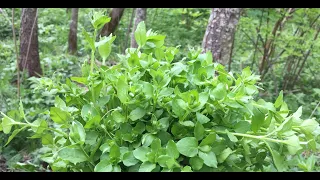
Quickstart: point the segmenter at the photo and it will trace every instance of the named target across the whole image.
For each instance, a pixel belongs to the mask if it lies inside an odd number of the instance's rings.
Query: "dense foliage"
[[[292,113],[284,101],[282,91],[273,103],[260,99],[256,100],[260,88],[257,82],[261,78],[251,72],[249,67],[244,68],[240,74],[229,72],[223,66],[214,62],[210,53],[200,53],[200,50],[191,50],[183,55],[183,59],[177,59],[178,47],[164,47],[165,36],[151,30],[147,31],[144,22],[139,24],[134,34],[139,47],[127,49],[124,55],[118,55],[120,63],[110,67],[103,65],[99,67],[92,61],[98,51],[104,65],[110,54],[115,36],[104,37],[95,42],[96,31],[111,19],[100,13],[93,13],[90,20],[95,30],[93,34],[83,31],[84,36],[91,51],[90,65],[85,61],[81,68],[81,76],[67,77],[65,82],[58,79],[41,78],[36,80],[38,84],[37,89],[43,89],[44,93],[55,92],[54,106],[38,114],[35,121],[30,121],[26,115],[21,101],[17,112],[13,114],[3,114],[0,129],[6,134],[10,134],[6,145],[20,132],[29,131],[32,139],[41,139],[42,151],[41,159],[50,164],[52,171],[144,171],[183,171],[293,171],[302,170],[311,171],[316,163],[314,155],[305,160],[300,154],[306,150],[314,151],[319,148],[317,143],[320,131],[318,122],[314,119],[301,119],[302,107]]]

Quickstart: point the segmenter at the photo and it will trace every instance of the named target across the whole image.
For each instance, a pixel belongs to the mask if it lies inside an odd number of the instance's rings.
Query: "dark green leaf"
[[[144,109],[139,107],[137,108],[130,112],[132,113],[129,114],[129,118],[133,121],[135,121],[142,118],[146,113],[146,109]]]
[[[196,112],[197,121],[201,123],[202,124],[204,124],[210,121],[210,119],[204,115],[198,112]]]
[[[197,155],[198,151],[198,142],[196,138],[194,137],[185,137],[177,142],[177,148],[180,153],[188,157],[193,157]]]
[[[64,124],[68,122],[67,121],[70,119],[70,115],[69,113],[64,111],[59,108],[55,107],[51,107],[50,110],[50,116],[52,120],[56,123],[60,124]]]
[[[198,121],[195,126],[194,131],[194,135],[195,137],[198,141],[203,139],[205,131],[205,130],[201,123]]]
[[[200,170],[202,168],[204,161],[204,160],[197,156],[190,158],[189,162],[192,168],[192,169],[196,170]]]

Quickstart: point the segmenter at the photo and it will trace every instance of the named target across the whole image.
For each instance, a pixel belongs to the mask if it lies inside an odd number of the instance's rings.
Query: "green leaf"
[[[205,131],[205,130],[201,123],[198,121],[195,126],[194,131],[194,135],[195,137],[198,141],[203,139]]]
[[[112,119],[116,122],[119,123],[124,123],[125,121],[125,116],[123,115],[118,111],[113,111],[111,114]]]
[[[99,138],[99,133],[95,131],[87,131],[86,133],[86,137],[85,144],[93,145],[97,145],[98,144],[97,142],[98,136]]]
[[[108,37],[101,38],[103,39],[98,43],[97,42],[98,50],[98,51],[103,60],[103,61],[107,59],[110,54],[112,46],[112,42],[115,40],[116,36],[112,36],[112,32]],[[101,45],[99,44],[101,41]]]
[[[20,99],[19,106],[20,117],[26,119],[23,106],[22,102]]]
[[[226,84],[222,83],[219,83],[216,87],[216,88],[211,91],[210,94],[211,96],[209,97],[213,97],[215,101],[216,100],[220,100],[224,98],[227,94]]]
[[[182,168],[184,169],[181,170],[181,172],[194,172],[192,171],[190,166],[186,166]]]
[[[198,142],[196,138],[194,137],[185,137],[177,142],[177,148],[179,152],[185,156],[189,157],[193,157],[197,155],[198,151]]]
[[[285,171],[286,167],[285,166],[285,160],[284,162],[285,157],[280,155],[277,151],[273,151],[272,156],[273,154],[273,161],[278,171],[281,172]]]
[[[129,118],[133,121],[135,121],[142,118],[146,113],[146,109],[144,109],[139,107],[137,108],[130,112],[132,113],[129,114]]]
[[[167,162],[171,159],[173,158],[167,155],[160,155],[157,159],[158,164],[162,167],[167,167]]]
[[[139,161],[139,160],[135,158],[132,151],[130,151],[126,152],[123,156],[123,164],[128,167],[131,166],[132,166],[138,163]]]
[[[58,124],[63,124],[67,123],[70,118],[70,114],[68,112],[64,111],[59,108],[55,107],[51,107],[50,110],[50,116],[53,121]]]
[[[15,122],[15,121],[10,118],[6,116],[2,119],[2,125],[1,123],[3,130],[4,134],[9,134],[11,130],[13,124],[14,126]]]
[[[84,144],[86,138],[86,134],[83,126],[80,122],[76,121],[73,121],[70,129],[70,133],[69,136],[71,140],[75,143],[80,143],[81,145]]]
[[[86,85],[87,83],[87,78],[85,77],[73,77],[69,78],[73,81],[74,81],[78,83]],[[61,107],[55,106],[59,108]]]
[[[171,157],[174,157],[172,158],[176,159],[178,158],[180,154],[177,148],[177,146],[174,142],[173,140],[169,140],[166,147],[167,154]]]
[[[283,90],[281,90],[278,97],[275,102],[274,105],[276,108],[280,107],[282,105],[283,101]]]
[[[156,164],[154,164],[150,162],[143,162],[140,167],[139,170],[139,172],[151,172],[155,167],[156,169]]]
[[[89,45],[92,50],[95,51],[95,40],[91,37],[90,36],[85,30],[84,28],[83,31],[82,31],[85,37],[85,39]]]
[[[143,134],[143,133],[145,130],[145,124],[142,122],[138,122],[134,128],[133,127],[133,132],[137,134]]]
[[[133,154],[135,158],[143,162],[147,161],[148,159],[146,155],[149,151],[150,153],[150,148],[143,146],[141,147],[139,147],[133,151]]]
[[[203,166],[204,160],[197,156],[190,158],[189,162],[192,168],[192,169],[196,170],[200,170]]]
[[[106,159],[101,161],[95,166],[94,171],[95,172],[112,172],[113,168],[112,165],[108,159]]]
[[[200,144],[200,146],[204,146],[207,145],[211,146],[214,141],[215,143],[216,138],[216,134],[215,133],[211,133],[205,138],[204,138]]]
[[[230,141],[235,142],[239,141],[238,140],[236,136],[235,136],[227,130],[226,130],[228,138],[230,139]]]
[[[151,146],[152,151],[153,151],[157,152],[161,147],[161,140],[157,138],[156,138],[152,141]]]
[[[223,163],[228,157],[229,155],[233,153],[233,152],[229,147],[225,149],[224,149],[218,157],[218,161],[219,163]]]
[[[198,112],[196,112],[196,115],[197,121],[201,123],[202,124],[204,124],[210,121],[210,119],[204,115]]]
[[[156,138],[155,135],[147,133],[145,134],[144,134],[141,141],[144,147],[145,145],[146,147],[150,145],[155,138]]]
[[[66,108],[66,105],[64,101],[58,96],[56,96],[55,99],[55,104],[54,102],[55,106],[56,107],[62,109]]]
[[[299,127],[301,129],[306,132],[310,133],[314,132],[317,127],[319,127],[319,123],[316,120],[312,119],[306,119],[308,120],[304,120]]]
[[[253,114],[252,118],[251,127],[252,131],[257,132],[259,129],[263,124],[265,118],[265,114],[264,114],[257,108],[253,106]]]
[[[212,150],[212,147],[208,145],[203,145],[205,146],[200,146],[198,147],[200,151],[204,152],[208,152]]]
[[[245,133],[250,130],[250,123],[246,121],[242,121],[238,122],[235,126],[234,130],[236,131],[234,132],[241,133]]]
[[[93,127],[93,125],[98,124],[100,123],[101,119],[102,118],[98,115],[95,116],[87,121],[84,127],[85,129],[89,129]]]
[[[7,146],[16,135],[27,127],[28,126],[25,126],[19,129],[14,130],[8,139],[5,145],[3,146]]]
[[[287,145],[288,150],[291,155],[295,155],[298,151],[302,149],[298,136],[294,136],[296,135],[292,136],[286,140],[285,141]]]
[[[94,105],[89,104],[85,104],[82,108],[81,113],[81,117],[85,120],[87,120],[88,117],[93,117],[99,115],[99,112],[92,106]]]
[[[107,23],[111,20],[111,18],[104,15],[99,15],[101,14],[97,15],[92,24],[93,25],[95,29],[99,29],[101,28]]]
[[[111,163],[112,161],[115,162],[119,159],[121,155],[119,146],[115,144],[111,146],[109,154],[110,159]]]
[[[125,76],[124,77],[123,75],[119,77],[118,80],[116,87],[117,89],[117,95],[119,99],[122,102],[120,103],[125,103],[127,102],[128,94],[128,87],[127,82]]]
[[[181,99],[173,99],[172,102],[172,110],[174,113],[175,114],[179,117],[181,117],[186,113],[185,109],[187,108],[187,103],[186,103]]]
[[[191,121],[181,121],[183,122],[180,121],[179,123],[184,126],[190,127],[194,127],[194,123]]]
[[[208,165],[206,166],[217,168],[217,163],[216,154],[215,156],[214,152],[210,151],[209,153],[206,153],[199,151],[199,157],[204,160],[204,164]]]
[[[86,155],[84,153],[81,149],[77,147],[73,148],[67,147],[65,147],[59,151],[58,154],[61,159],[69,161],[72,163],[76,164],[82,162],[87,161]]]
[[[42,144],[45,145],[53,144],[53,136],[51,134],[47,133],[48,134],[43,135],[41,139]]]
[[[146,43],[146,27],[144,21],[140,22],[137,26],[136,31],[134,33],[135,39],[137,43],[140,47],[143,47]]]
[[[301,105],[295,113],[294,112],[292,116],[298,119],[298,117],[299,119],[302,114],[302,107]]]

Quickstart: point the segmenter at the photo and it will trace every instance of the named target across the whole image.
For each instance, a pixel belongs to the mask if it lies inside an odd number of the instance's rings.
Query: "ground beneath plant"
[[[0,172],[10,172],[10,171],[7,167],[5,158],[4,157],[0,155]]]

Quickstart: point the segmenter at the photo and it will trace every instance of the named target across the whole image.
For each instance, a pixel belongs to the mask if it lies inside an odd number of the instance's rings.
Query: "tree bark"
[[[69,35],[68,40],[68,49],[69,53],[73,55],[76,54],[77,50],[77,30],[78,18],[78,14],[79,8],[72,8],[72,15],[71,19]]]
[[[134,26],[132,30],[131,39],[131,47],[133,48],[137,48],[138,46],[136,41],[135,40],[134,33],[136,29],[138,24],[141,22],[146,20],[146,18],[147,8],[137,8],[136,11],[135,17]]]
[[[123,54],[125,54],[125,51],[127,48],[130,35],[130,33],[133,21],[135,11],[135,7],[134,9],[133,7],[132,12],[128,26],[127,31],[125,43],[123,51]]]
[[[110,14],[108,15],[111,17],[111,21],[109,23],[105,24],[100,33],[102,37],[103,36],[108,36],[112,33],[114,33],[119,23],[125,9],[126,8],[112,8],[112,10]]]
[[[209,19],[208,24],[203,40],[202,44],[203,52],[211,51],[215,61],[224,65],[227,65],[231,58],[232,46],[233,41],[235,33],[236,26],[239,20],[240,16],[241,8],[213,8]]]
[[[27,69],[29,77],[34,76],[39,77],[42,73],[40,62],[38,46],[38,37],[37,12],[37,8],[22,8],[21,18],[20,37],[20,61],[19,66],[21,71]]]

